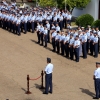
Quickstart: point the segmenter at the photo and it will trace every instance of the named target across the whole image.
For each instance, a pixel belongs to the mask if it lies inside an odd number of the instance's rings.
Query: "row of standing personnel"
[[[0,4],[1,5],[0,8],[0,27],[4,28],[2,29],[7,29],[7,30],[16,34],[21,35],[21,32],[24,32],[26,35],[27,31],[34,33],[35,28],[37,27],[37,23],[40,22],[38,23],[43,23],[43,26],[46,25],[46,21],[48,21],[50,25],[51,28],[53,22],[55,26],[57,22],[58,23],[60,27],[60,30],[64,29],[62,28],[67,28],[67,23],[71,23],[71,17],[72,17],[70,13],[71,12],[65,11],[65,13],[62,9],[62,11],[55,9],[51,9],[47,10],[46,8],[46,10],[41,8],[37,8],[37,11],[35,8],[29,9],[28,8],[28,12],[26,9],[23,10],[17,7],[18,8],[11,6],[13,7],[6,6],[2,4]]]
[[[87,54],[91,54],[90,55],[95,57],[96,58],[98,57],[99,49],[100,36],[100,32],[98,28],[95,29],[97,30],[87,28],[86,30],[78,28],[78,30],[74,29],[75,30],[69,29],[68,28],[66,32],[62,31],[59,31],[57,27],[61,28],[58,25],[57,23],[55,27],[53,23],[53,27],[52,25],[51,30],[52,31],[48,30],[48,26],[43,26],[43,24],[39,24],[38,22],[37,29],[37,33],[38,41],[39,45],[41,43],[42,46],[47,47],[47,43],[50,43],[50,39],[52,44],[53,50],[53,52],[57,52],[59,54],[60,52],[62,56],[66,55],[66,57],[72,59],[70,60],[74,60],[74,54],[75,56],[75,61],[78,62],[79,62],[80,55],[81,57],[82,55],[85,60],[87,58]],[[48,22],[47,23],[48,25]]]

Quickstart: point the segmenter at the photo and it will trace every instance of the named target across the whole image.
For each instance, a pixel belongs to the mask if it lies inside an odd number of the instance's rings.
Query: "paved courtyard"
[[[92,96],[95,94],[93,81],[92,76],[93,78],[93,73],[95,69],[95,63],[96,61],[100,61],[100,54],[98,58],[94,58],[90,56],[85,60],[82,58],[80,58],[80,62],[79,63],[69,60],[62,56],[52,52],[52,48],[51,44],[49,44],[47,49],[43,47],[36,44],[37,40],[37,36],[35,32],[35,34],[30,33],[24,34],[22,32],[22,35],[18,37],[18,36],[8,32],[1,29],[0,30],[0,100],[7,100],[5,99],[14,100],[92,100]],[[42,90],[39,89],[39,88],[41,84],[41,79],[34,81],[30,81],[30,91],[33,93],[29,95],[24,94],[27,89],[27,79],[26,81],[27,74],[29,74],[31,79],[32,78],[36,78],[41,75],[41,70],[45,69],[46,63],[46,58],[49,57],[52,59],[52,63],[54,64],[53,81],[53,92],[52,96],[51,94],[46,95],[42,94]]]

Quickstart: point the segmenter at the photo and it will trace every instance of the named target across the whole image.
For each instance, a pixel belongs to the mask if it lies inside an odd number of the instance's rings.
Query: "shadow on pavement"
[[[96,96],[95,95],[95,94],[87,89],[80,88],[81,92],[86,94],[92,97]]]

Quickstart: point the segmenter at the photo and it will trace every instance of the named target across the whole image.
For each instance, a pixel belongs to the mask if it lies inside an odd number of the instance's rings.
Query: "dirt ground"
[[[34,34],[31,33],[23,34],[20,36],[15,35],[4,30],[0,29],[0,100],[7,100],[5,99],[14,100],[92,100],[92,96],[96,95],[95,94],[94,87],[94,83],[93,79],[92,79],[95,68],[95,63],[96,61],[100,61],[100,54],[98,58],[94,58],[90,56],[89,55],[87,59],[80,58],[80,62],[78,63],[75,62],[65,58],[60,55],[56,55],[58,54],[51,52],[52,48],[51,44],[48,44],[48,48],[47,49],[37,44],[36,45],[37,40],[37,36],[34,32]],[[32,78],[36,78],[41,75],[41,70],[45,69],[46,63],[46,58],[49,57],[52,59],[52,63],[54,64],[53,81],[53,94],[44,95],[40,89],[39,88],[41,84],[41,79],[34,81],[30,81],[30,91],[33,93],[29,95],[25,94],[25,92],[27,89],[27,79],[26,81],[27,74],[29,74],[31,79]]]

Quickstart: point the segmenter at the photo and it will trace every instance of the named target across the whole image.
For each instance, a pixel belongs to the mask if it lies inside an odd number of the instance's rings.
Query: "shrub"
[[[92,25],[92,26],[97,27],[99,27],[100,30],[100,19],[95,21],[94,21]]]
[[[80,16],[76,19],[76,25],[84,27],[87,27],[87,25],[92,25],[92,24],[94,20],[94,18],[89,14],[85,14]]]

